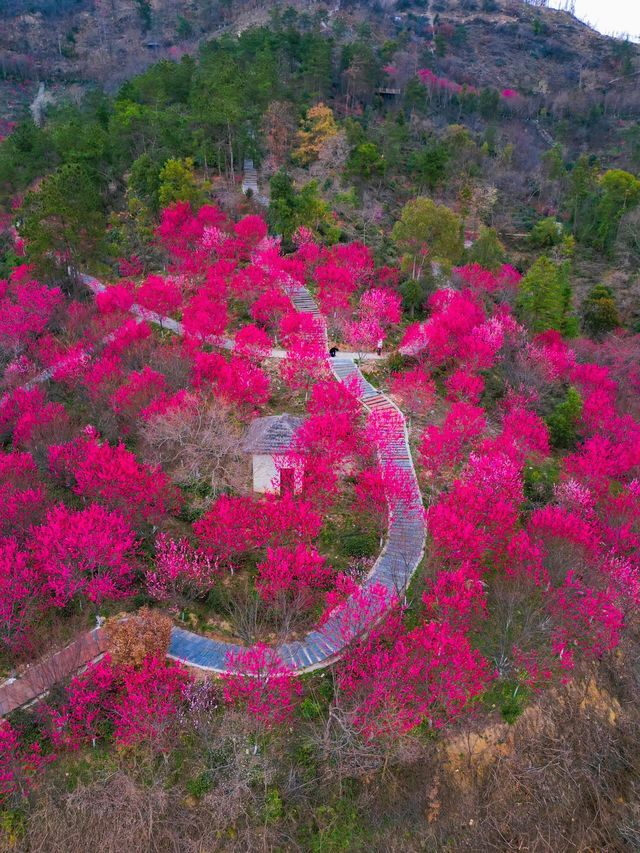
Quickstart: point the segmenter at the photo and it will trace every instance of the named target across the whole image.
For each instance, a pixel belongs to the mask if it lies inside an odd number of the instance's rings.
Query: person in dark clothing
[[[330,355],[333,359],[335,357],[339,350],[338,349],[336,346],[332,346],[329,350]]]

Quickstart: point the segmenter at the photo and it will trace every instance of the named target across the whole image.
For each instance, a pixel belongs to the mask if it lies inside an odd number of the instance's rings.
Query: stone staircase
[[[242,191],[245,195],[251,190],[251,196],[260,204],[266,208],[269,204],[269,199],[260,191],[259,184],[258,173],[255,167],[252,159],[245,159],[243,166]]]

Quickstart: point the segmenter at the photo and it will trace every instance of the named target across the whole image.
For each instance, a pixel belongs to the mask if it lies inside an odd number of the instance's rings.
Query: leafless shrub
[[[241,492],[246,485],[247,477],[247,459],[240,449],[240,430],[232,420],[228,410],[218,402],[211,400],[199,400],[188,406],[172,409],[151,419],[144,428],[143,434],[144,452],[148,461],[162,466],[176,482],[182,485],[189,485],[209,480],[214,496],[229,487]]]

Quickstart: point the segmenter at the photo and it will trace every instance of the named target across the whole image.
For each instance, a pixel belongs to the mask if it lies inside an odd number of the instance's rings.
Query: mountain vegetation
[[[640,842],[640,634],[640,247],[640,67],[635,44],[598,35],[567,14],[513,0],[469,0],[292,6],[252,3],[5,0],[1,67],[7,99],[0,155],[0,675],[0,850],[35,851],[414,851],[433,850],[633,851]]]

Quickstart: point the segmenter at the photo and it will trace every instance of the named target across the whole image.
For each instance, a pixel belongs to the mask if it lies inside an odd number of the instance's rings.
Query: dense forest
[[[598,35],[567,14],[511,0],[281,6],[261,4],[138,3],[95,3],[102,30],[88,22],[86,0],[61,4],[5,0],[0,10],[12,23],[2,47],[2,84],[13,96],[0,121],[0,675],[0,850],[203,851],[637,850],[640,840],[640,637],[640,107],[638,46]],[[41,24],[75,21],[77,30],[27,62]],[[119,80],[117,45],[140,37],[140,72]]]

